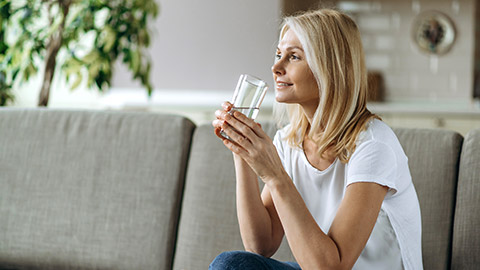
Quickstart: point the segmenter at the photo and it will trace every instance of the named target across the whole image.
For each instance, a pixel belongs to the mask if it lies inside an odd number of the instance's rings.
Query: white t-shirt
[[[354,269],[387,269],[391,270],[402,269],[411,270],[423,269],[421,249],[421,222],[420,209],[416,192],[413,185],[408,165],[408,160],[397,138],[391,129],[380,120],[375,119],[370,121],[366,130],[359,134],[355,150],[347,164],[343,164],[338,158],[326,169],[321,171],[312,166],[307,160],[303,149],[290,147],[284,139],[288,126],[278,131],[274,138],[274,143],[286,171],[292,179],[295,185],[320,228],[327,234],[344,195],[346,187],[350,184],[357,182],[374,182],[389,188],[370,238],[353,268]]]

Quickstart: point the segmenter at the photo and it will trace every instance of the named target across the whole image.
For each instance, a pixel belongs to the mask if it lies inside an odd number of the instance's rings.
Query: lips
[[[292,84],[287,82],[281,81],[276,81],[277,88],[278,87],[286,87],[294,85]]]

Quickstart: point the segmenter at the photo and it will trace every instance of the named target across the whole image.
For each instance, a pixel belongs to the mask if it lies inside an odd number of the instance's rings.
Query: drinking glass
[[[266,83],[262,80],[251,75],[245,74],[241,74],[236,87],[234,93],[232,100],[233,108],[228,112],[231,114],[235,111],[239,111],[248,117],[254,120],[258,114],[260,106],[265,96],[268,87]],[[221,135],[228,139],[230,139],[222,130]]]

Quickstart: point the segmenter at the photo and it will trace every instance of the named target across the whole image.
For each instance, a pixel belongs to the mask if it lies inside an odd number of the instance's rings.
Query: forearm
[[[242,240],[246,250],[266,256],[271,256],[276,249],[272,237],[272,224],[270,216],[261,198],[256,174],[254,172],[245,161],[238,156],[234,155],[237,183],[236,193],[237,201],[237,212]]]
[[[290,179],[282,181],[275,181],[268,185],[279,217],[283,226],[283,228],[293,254],[303,269],[341,269],[340,254],[336,244],[327,234],[322,231],[308,210],[301,196]]]

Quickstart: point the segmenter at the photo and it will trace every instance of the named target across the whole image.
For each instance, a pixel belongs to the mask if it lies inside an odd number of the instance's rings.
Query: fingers
[[[223,139],[227,139],[221,134],[222,129],[219,127],[215,127],[214,130],[214,134],[218,137],[223,140]]]
[[[250,143],[258,137],[263,138],[265,134],[262,129],[260,124],[257,123],[243,114],[237,111],[232,111],[234,105],[227,101],[224,101],[222,105],[223,110],[219,110],[215,111],[216,120],[212,121],[212,125],[214,128],[214,132],[216,136],[220,138],[225,139],[220,132],[225,128],[225,124],[233,127],[234,135],[230,138],[235,138],[238,140],[234,142],[241,146],[243,142],[246,138]]]
[[[228,112],[229,111],[233,108],[233,104],[227,101],[226,101],[221,104],[223,105],[221,105],[224,110]]]
[[[217,119],[212,121],[212,126],[215,128],[221,128],[222,124],[223,126],[224,120]]]
[[[222,129],[221,128],[225,121],[225,117],[228,113],[233,107],[233,106],[234,105],[227,101],[223,102],[221,106],[222,106],[223,110],[219,110],[215,111],[216,120],[212,121],[212,125],[214,128],[214,132],[216,136],[224,140],[225,138],[221,133]]]
[[[245,159],[247,156],[248,158],[248,152],[243,148],[237,144],[227,139],[226,139],[222,141],[224,142],[223,143],[229,150],[238,155],[243,159]]]
[[[262,129],[261,125],[250,118],[247,117],[243,114],[237,111],[234,111],[232,115],[234,116],[234,118],[246,125],[255,133],[255,135],[261,138],[265,138],[265,134]]]
[[[252,142],[251,141],[245,133],[232,126],[232,125],[227,122],[225,122],[221,127],[221,128],[229,138],[230,141],[243,148],[247,148],[252,146]]]
[[[223,110],[216,110],[215,113],[215,117],[219,120],[225,120],[225,116],[229,114],[227,113],[233,108],[233,104],[227,101],[226,101],[222,103],[222,106]],[[217,123],[221,123],[219,122],[214,122],[216,121],[212,122],[212,125],[216,126]]]
[[[221,132],[222,130],[222,128],[215,128],[214,131],[215,135],[221,139],[222,139],[223,144],[231,151],[236,154],[240,155],[243,158],[248,152],[236,143],[224,137]],[[226,133],[225,131],[222,132]]]
[[[215,128],[221,128],[225,120],[225,116],[228,115],[227,111],[223,110],[216,110],[215,113],[216,120],[212,121],[212,126]]]

